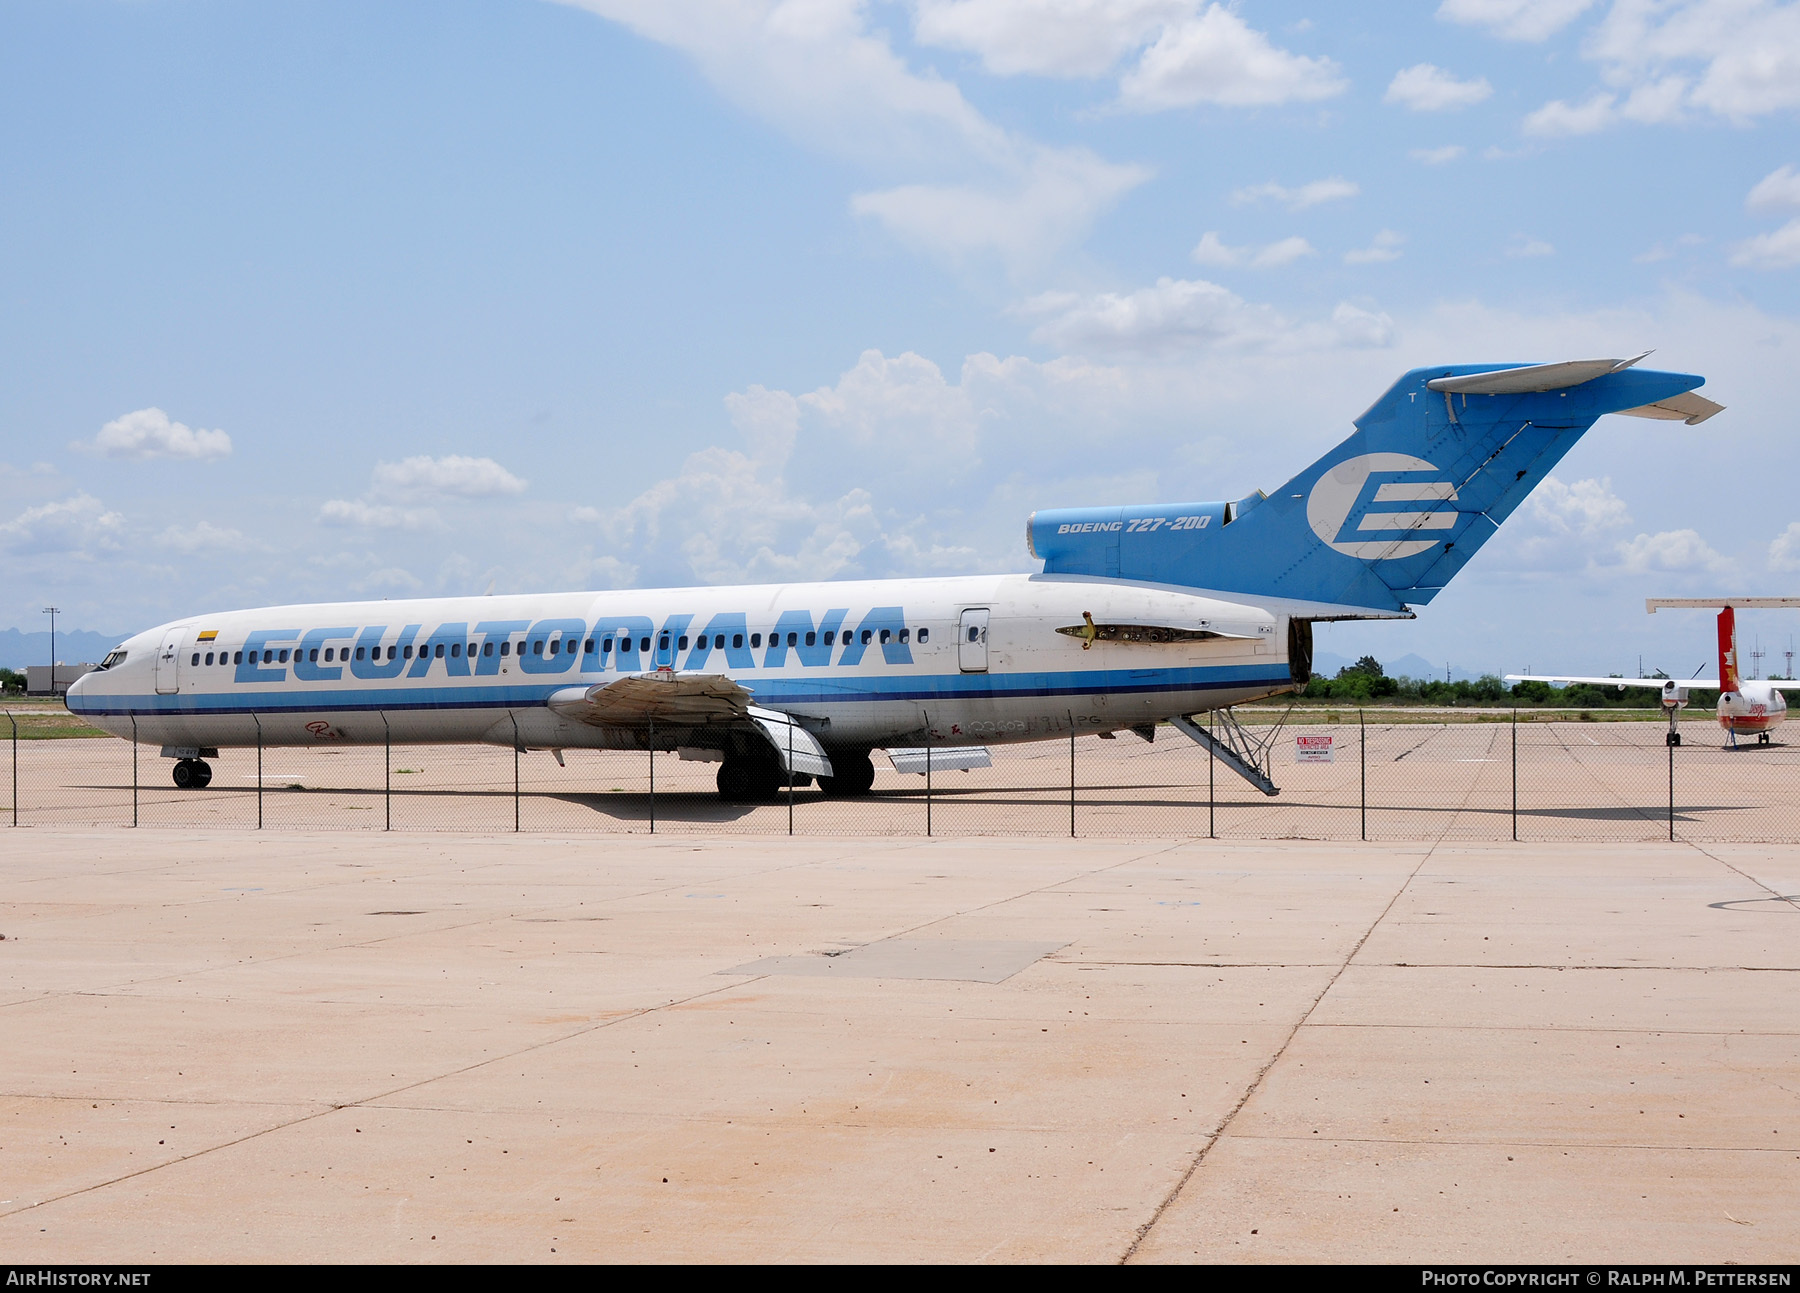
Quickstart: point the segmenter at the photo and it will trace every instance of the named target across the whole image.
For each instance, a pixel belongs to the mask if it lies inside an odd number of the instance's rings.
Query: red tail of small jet
[[[1735,639],[1735,614],[1733,608],[1727,604],[1720,612],[1717,619],[1717,632],[1719,663],[1719,682],[1722,693],[1740,693],[1741,688]]]

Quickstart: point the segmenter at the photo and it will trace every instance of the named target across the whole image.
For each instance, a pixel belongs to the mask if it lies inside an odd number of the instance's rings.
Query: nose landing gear
[[[185,758],[177,761],[172,769],[172,778],[177,788],[185,790],[205,788],[211,781],[213,772],[209,764],[202,760]]]

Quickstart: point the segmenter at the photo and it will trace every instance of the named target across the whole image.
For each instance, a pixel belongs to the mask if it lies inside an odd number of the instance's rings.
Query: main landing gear
[[[177,788],[185,790],[205,788],[212,780],[213,771],[208,763],[200,759],[184,758],[176,762],[172,771],[173,781]]]
[[[821,791],[828,796],[837,797],[859,796],[869,793],[876,773],[868,752],[833,751],[830,756],[835,775],[829,777],[821,776],[818,780]]]

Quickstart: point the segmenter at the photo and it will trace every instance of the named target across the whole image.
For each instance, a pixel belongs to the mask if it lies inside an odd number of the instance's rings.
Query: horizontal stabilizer
[[[959,771],[992,767],[990,752],[984,746],[963,746],[959,747],[925,747],[890,749],[886,752],[896,772],[925,775],[928,765],[932,772]]]
[[[1566,389],[1633,366],[1653,352],[1646,351],[1632,358],[1571,361],[1516,367],[1471,374],[1435,378],[1425,383],[1430,390],[1448,393],[1490,395],[1536,393]]]
[[[834,773],[828,756],[812,732],[784,713],[750,705],[747,716],[770,742],[784,771],[796,774],[831,777]]]
[[[1663,420],[1673,420],[1682,421],[1689,425],[1695,425],[1722,411],[1724,406],[1690,391],[1657,402],[1619,411],[1624,415]]]

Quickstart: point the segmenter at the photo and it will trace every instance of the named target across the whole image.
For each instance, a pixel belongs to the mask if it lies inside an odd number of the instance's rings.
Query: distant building
[[[52,665],[32,665],[25,668],[27,695],[65,695],[73,681],[96,668],[94,663],[59,663],[54,666],[54,690],[52,690]]]

